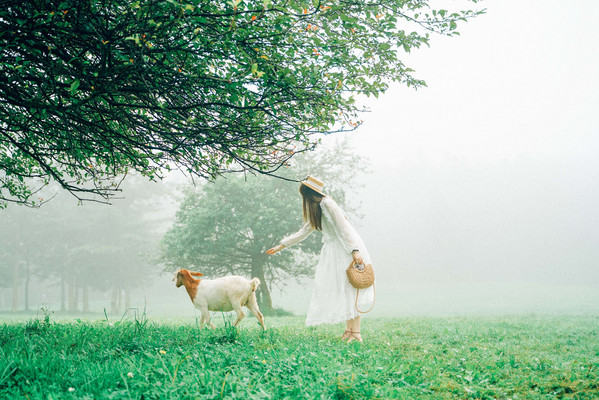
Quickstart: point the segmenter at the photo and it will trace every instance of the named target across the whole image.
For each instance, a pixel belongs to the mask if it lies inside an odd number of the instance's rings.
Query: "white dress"
[[[306,320],[308,326],[326,323],[339,323],[354,318],[360,314],[355,305],[357,291],[349,282],[345,271],[353,259],[351,252],[355,249],[359,250],[365,264],[370,264],[371,260],[368,252],[361,238],[347,220],[341,209],[331,197],[324,197],[320,204],[322,211],[322,239],[323,245],[315,273],[315,279],[312,298]],[[298,232],[283,239],[280,243],[288,247],[296,244],[307,238],[314,230],[308,221]],[[374,291],[372,286],[359,291],[358,306],[359,310],[368,310],[374,300]]]

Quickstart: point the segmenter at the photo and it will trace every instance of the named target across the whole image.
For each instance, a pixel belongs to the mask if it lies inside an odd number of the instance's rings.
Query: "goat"
[[[245,316],[242,310],[242,306],[246,306],[257,319],[265,331],[264,318],[259,309],[256,298],[255,291],[260,284],[260,280],[256,278],[249,280],[240,276],[226,276],[214,280],[202,279],[194,279],[192,275],[199,277],[204,274],[198,272],[190,271],[186,269],[180,269],[176,271],[173,281],[176,281],[176,288],[184,285],[189,296],[194,306],[200,310],[202,315],[201,322],[202,326],[206,321],[212,329],[216,328],[210,321],[209,311],[221,311],[225,312],[234,310],[237,314],[237,318],[233,326],[237,326]]]

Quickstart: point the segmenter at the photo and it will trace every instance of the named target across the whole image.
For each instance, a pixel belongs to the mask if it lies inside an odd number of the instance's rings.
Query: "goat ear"
[[[203,274],[199,272],[196,272],[190,271],[190,274],[196,276],[203,276]]]

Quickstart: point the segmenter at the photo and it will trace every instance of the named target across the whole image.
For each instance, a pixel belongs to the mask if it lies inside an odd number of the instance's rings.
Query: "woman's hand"
[[[353,251],[352,254],[353,258],[357,265],[358,264],[362,264],[363,266],[364,262],[363,259],[359,251]]]
[[[266,254],[272,255],[281,250],[284,248],[285,248],[285,246],[281,244],[278,245],[266,251]]]

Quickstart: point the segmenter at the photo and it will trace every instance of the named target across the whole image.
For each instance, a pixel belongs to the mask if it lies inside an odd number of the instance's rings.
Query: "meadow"
[[[367,318],[363,322],[364,344],[340,342],[341,326],[305,327],[301,317],[271,317],[266,319],[268,329],[263,333],[254,318],[246,317],[239,329],[231,328],[229,316],[216,313],[213,317],[217,330],[200,329],[196,320],[155,321],[142,314],[130,319],[114,320],[109,319],[56,321],[48,314],[24,321],[5,321],[0,326],[0,398],[45,399],[376,399],[599,399],[599,316],[500,316]]]

